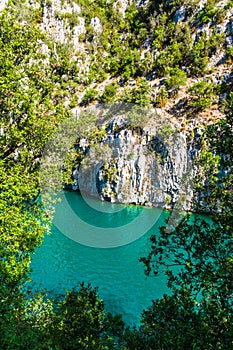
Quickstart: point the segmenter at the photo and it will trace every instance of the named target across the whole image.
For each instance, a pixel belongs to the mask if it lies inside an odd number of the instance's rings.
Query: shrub
[[[94,101],[97,97],[98,93],[98,91],[94,89],[90,89],[86,90],[86,91],[80,104],[82,106],[86,106],[90,103]]]
[[[190,102],[190,106],[196,108],[200,111],[202,111],[206,109],[207,108],[209,108],[212,104],[212,100],[209,98],[202,98],[204,97],[200,98],[194,100]]]
[[[116,90],[117,92],[118,87],[116,83],[111,84],[107,85],[106,85],[104,89],[104,91],[100,98],[101,102],[105,103],[112,102],[114,99],[116,95]]]
[[[195,84],[191,87],[190,87],[188,91],[192,93],[194,96],[199,97],[207,97],[212,95],[214,90],[214,86],[213,84],[206,81],[202,81]]]
[[[186,84],[187,78],[186,73],[178,68],[172,68],[170,71],[170,77],[166,80],[166,84],[168,88],[168,89],[172,89],[176,94],[178,90],[181,86],[182,86]]]
[[[196,108],[201,111],[211,106],[213,102],[213,98],[215,97],[214,87],[213,83],[211,83],[206,81],[202,81],[195,84],[191,87],[190,86],[189,91],[192,95],[194,99],[190,102],[190,106]]]
[[[232,63],[233,61],[233,47],[228,47],[226,50],[226,58],[228,63]]]
[[[146,106],[150,104],[150,96],[151,88],[145,78],[140,78],[138,81],[138,86],[132,89],[125,89],[123,96],[123,101],[130,103],[134,103],[139,105],[142,106]]]
[[[168,93],[165,87],[163,86],[160,90],[156,97],[156,98],[154,102],[154,106],[157,107],[161,108],[165,106],[167,102],[168,98]]]

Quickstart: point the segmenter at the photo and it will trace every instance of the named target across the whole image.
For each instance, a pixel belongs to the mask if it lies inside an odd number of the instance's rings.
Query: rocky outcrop
[[[75,183],[72,189],[77,189],[112,202],[131,203],[172,208],[180,203],[185,209],[190,208],[192,193],[192,159],[198,152],[198,147],[195,142],[191,144],[187,136],[198,124],[203,126],[216,121],[224,116],[223,109],[218,106],[226,98],[232,84],[231,66],[226,62],[226,48],[232,45],[233,39],[232,8],[226,0],[216,3],[208,16],[204,16],[207,0],[195,2],[184,1],[180,7],[176,7],[172,12],[172,21],[176,23],[178,32],[185,30],[186,23],[190,31],[190,46],[196,45],[202,36],[209,40],[214,33],[214,40],[221,39],[215,35],[222,35],[224,39],[222,43],[211,49],[208,58],[208,70],[204,76],[188,76],[186,84],[179,87],[177,94],[171,89],[166,90],[167,75],[162,77],[153,69],[154,62],[161,51],[161,47],[153,46],[153,36],[151,32],[142,40],[136,50],[140,53],[141,62],[151,63],[151,73],[146,77],[150,88],[150,100],[156,107],[160,107],[162,115],[171,121],[174,128],[179,128],[183,133],[172,132],[166,139],[155,129],[151,130],[149,126],[132,130],[127,126],[112,120],[104,138],[94,147],[87,138],[80,140],[78,147],[85,155],[85,160],[74,172]],[[53,52],[57,58],[57,41],[66,44],[72,43],[74,47],[73,54],[79,68],[78,83],[72,104],[80,104],[87,88],[91,92],[98,92],[100,100],[105,88],[113,83],[117,86],[117,92],[116,101],[125,98],[124,93],[135,88],[139,91],[140,85],[138,79],[129,80],[124,83],[114,70],[114,74],[109,73],[111,64],[116,67],[124,57],[118,57],[118,61],[111,60],[111,54],[106,43],[103,45],[98,39],[104,31],[109,29],[98,11],[89,12],[82,2],[75,1],[49,0],[42,1],[34,0],[25,2],[29,9],[41,8],[42,18],[38,20],[40,27],[49,34],[54,41]],[[219,91],[219,96],[214,94],[210,96],[211,107],[206,109],[191,107],[190,101],[196,102],[197,98],[189,90],[192,86],[203,81],[211,84]],[[119,10],[123,19],[128,5],[132,4],[132,0],[118,0],[112,5],[115,10]],[[150,6],[150,2],[146,0],[135,1],[138,9]],[[99,48],[102,56],[107,58],[105,62],[98,65],[98,52]],[[158,98],[164,91],[167,95],[162,103],[158,103]],[[50,53],[48,46],[43,45],[42,50],[48,57]],[[7,4],[7,0],[0,1],[0,11]],[[150,18],[156,21],[159,12],[155,11]],[[64,101],[65,106],[70,106],[70,100],[68,96]],[[99,147],[101,156],[96,156],[95,147]],[[186,74],[190,73],[189,67],[182,67]],[[123,33],[119,40],[126,38],[129,33]],[[105,73],[100,77],[95,73],[101,70]],[[129,51],[128,56],[133,55],[135,51]],[[198,51],[197,55],[203,54]]]
[[[79,15],[81,11],[80,6],[74,2],[70,3],[58,0],[54,0],[50,2],[45,1],[43,8],[42,22],[41,26],[43,30],[47,32],[54,40],[64,43],[69,42],[73,42],[74,46],[78,48],[79,38],[80,35],[86,32],[84,22],[84,18]],[[71,17],[72,15],[74,19],[78,23],[71,26],[66,19],[67,18]]]
[[[8,0],[1,0],[0,3],[0,12],[4,10],[4,9],[7,5],[8,4]]]
[[[174,132],[165,137],[158,131],[147,128],[134,130],[124,127],[119,130],[118,124],[113,120],[109,125],[106,135],[99,145],[102,150],[96,157],[95,146],[90,146],[88,139],[84,139],[80,140],[78,147],[86,156],[89,161],[82,164],[74,171],[75,184],[72,189],[95,196],[107,201],[129,204],[135,204],[167,208],[171,209],[177,206],[185,210],[190,210],[193,193],[192,188],[192,159],[198,151],[193,144],[191,145],[184,133]],[[108,160],[104,159],[108,152]]]

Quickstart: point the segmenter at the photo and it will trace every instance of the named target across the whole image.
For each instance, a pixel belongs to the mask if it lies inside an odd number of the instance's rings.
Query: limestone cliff
[[[125,125],[118,124],[117,117],[109,123],[105,135],[99,145],[102,154],[96,157],[95,145],[90,145],[88,138],[79,140],[77,148],[85,154],[85,160],[74,170],[73,175],[75,182],[72,189],[95,196],[107,201],[122,203],[127,203],[167,208],[173,208],[178,205],[180,209],[190,210],[193,193],[193,184],[192,180],[193,172],[193,168],[192,161],[198,151],[198,133],[196,133],[195,142],[191,141],[187,133],[180,132],[170,129],[168,134],[164,135],[166,124],[161,125],[157,128],[146,127],[133,130]],[[85,161],[89,158],[89,162]]]
[[[92,170],[81,173],[83,168],[82,163],[74,172],[75,183],[73,187],[113,202],[129,203],[158,206],[170,208],[181,202],[185,208],[189,208],[192,195],[192,181],[187,182],[187,177],[191,178],[192,169],[191,162],[198,149],[198,137],[192,141],[195,131],[224,117],[225,103],[232,89],[233,35],[233,1],[200,0],[180,1],[125,0],[111,1],[104,0],[88,1],[79,0],[67,1],[57,0],[8,2],[8,0],[0,1],[0,12],[9,4],[10,10],[17,8],[22,22],[30,22],[49,35],[51,41],[50,45],[44,44],[44,54],[52,59],[53,74],[59,71],[61,90],[54,92],[55,100],[56,94],[63,97],[63,103],[70,113],[85,109],[91,105],[120,102],[132,103],[138,105],[155,107],[159,114],[151,118],[152,124],[160,119],[166,119],[172,130],[166,139],[148,124],[141,129],[126,123],[124,126],[116,120],[112,119],[104,137],[99,140],[98,146],[110,154],[110,159],[93,162]],[[79,140],[77,147],[87,159],[91,155],[90,139]],[[60,59],[57,50],[62,47],[62,55]],[[64,68],[71,62],[68,73]]]

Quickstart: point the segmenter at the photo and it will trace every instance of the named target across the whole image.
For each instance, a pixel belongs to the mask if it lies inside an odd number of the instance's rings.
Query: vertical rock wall
[[[184,134],[176,133],[169,138],[165,140],[156,134],[153,135],[144,130],[135,131],[125,128],[119,131],[109,130],[99,146],[102,148],[102,154],[99,158],[95,158],[91,165],[84,170],[85,166],[81,163],[80,167],[76,169],[73,175],[76,181],[72,189],[79,189],[91,195],[96,196],[108,201],[129,204],[128,203],[167,208],[172,208],[179,203],[181,207],[186,210],[191,208],[192,190],[192,163],[191,158],[195,152],[190,145],[188,150],[188,143]],[[94,159],[91,155],[92,151],[87,140],[80,140],[80,147],[84,152],[89,160]],[[107,162],[104,159],[104,154],[110,150],[110,155]]]

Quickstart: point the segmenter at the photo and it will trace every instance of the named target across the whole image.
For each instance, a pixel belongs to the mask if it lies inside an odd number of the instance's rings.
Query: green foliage
[[[82,106],[86,106],[92,102],[96,99],[97,99],[98,93],[98,91],[94,89],[87,89],[85,93],[80,104]]]
[[[158,71],[158,76],[161,77],[169,73],[170,67],[175,67],[180,65],[182,58],[182,51],[181,53],[182,44],[175,41],[174,42],[161,52],[157,59],[156,58],[155,67]]]
[[[60,15],[60,19],[61,18],[66,21],[68,26],[72,29],[74,27],[79,24],[79,20],[78,15],[76,12],[71,12],[73,13],[66,12],[68,13],[64,13]]]
[[[198,110],[199,111],[203,111],[207,108],[209,108],[212,104],[212,102],[210,98],[206,98],[200,97],[202,98],[194,99],[194,100],[189,102],[189,106],[193,107],[193,108]]]
[[[38,198],[39,194],[38,179],[38,161],[41,156],[44,147],[49,137],[59,122],[69,115],[63,106],[63,98],[57,97],[58,85],[54,82],[58,77],[58,72],[54,71],[53,64],[53,58],[51,58],[51,66],[46,66],[45,62],[46,56],[41,51],[41,44],[48,39],[37,29],[24,24],[19,24],[14,17],[4,13],[0,18],[0,53],[1,57],[0,72],[0,87],[1,99],[0,103],[1,123],[0,151],[1,191],[2,220],[1,233],[1,272],[3,293],[5,293],[8,283],[16,287],[24,278],[29,270],[30,254],[40,242],[46,229],[47,218],[42,214]],[[69,71],[70,65],[67,65],[65,72]]]
[[[54,315],[53,304],[52,300],[49,299],[45,293],[38,293],[33,296],[30,292],[22,297],[21,295],[20,306],[13,305],[12,310],[2,317],[1,318],[1,348],[5,350],[10,350],[12,349],[19,350],[28,348],[41,350],[46,349],[53,348],[53,341],[50,333],[49,333]]]
[[[228,47],[226,51],[227,62],[232,63],[233,59],[233,48],[232,47]]]
[[[101,349],[101,340],[100,336],[103,331],[103,324],[105,316],[104,313],[104,306],[102,301],[98,297],[96,293],[96,289],[91,290],[90,286],[86,287],[81,284],[81,289],[69,291],[66,294],[65,298],[58,303],[56,311],[56,318],[54,324],[54,337],[60,348],[65,349],[78,349],[76,348],[85,349]]]
[[[232,7],[233,7],[233,1],[231,0],[229,0],[226,5],[225,8],[228,9]]]
[[[206,35],[203,35],[193,47],[187,59],[189,63],[190,72],[191,74],[204,75],[206,71],[209,59],[209,57],[219,49],[223,44],[224,40],[224,36],[221,34],[217,34],[213,33],[210,37],[210,38],[207,39]]]
[[[156,20],[156,24],[157,24],[153,33],[153,38],[154,36],[153,43],[153,47],[157,49],[163,48],[162,47],[162,46],[165,40],[166,30],[166,25],[168,18],[168,16],[166,12],[163,12]]]
[[[53,349],[61,350],[64,349],[78,349],[82,350],[87,349],[97,350],[112,349],[119,349],[118,345],[122,341],[118,338],[123,332],[124,328],[124,324],[120,316],[114,316],[106,313],[103,302],[97,295],[97,288],[92,288],[81,283],[79,287],[66,292],[66,295],[61,295],[54,299],[48,298],[48,294],[39,292],[35,294],[29,293],[26,298],[22,298],[20,308],[14,309],[14,317],[9,318],[9,312],[7,317],[1,317],[1,349],[5,350],[9,350],[13,349],[17,350],[30,349],[34,350]]]
[[[24,337],[23,323],[19,319],[23,311],[24,296],[22,292],[22,287],[29,278],[31,255],[41,243],[44,235],[49,230],[51,218],[44,213],[40,204],[38,176],[39,161],[46,143],[58,124],[70,115],[63,105],[66,95],[62,90],[73,78],[77,70],[69,59],[70,50],[64,51],[62,45],[55,46],[36,26],[26,23],[22,23],[12,14],[6,11],[0,17],[0,91],[1,97],[0,104],[1,124],[0,147],[0,173],[1,177],[0,194],[1,219],[0,258],[1,286],[0,284],[1,345],[3,349],[24,348],[30,348],[29,343],[25,347],[20,345],[21,340],[20,331]],[[43,53],[43,45],[47,46],[49,53]],[[11,328],[18,329],[16,336]]]
[[[214,0],[208,0],[206,5],[203,10],[200,11],[197,15],[197,19],[198,19],[203,23],[207,23],[212,21],[220,23],[223,18],[224,18],[225,10],[223,9],[215,8],[215,6],[217,2]]]
[[[164,121],[163,123],[160,127],[158,131],[158,135],[159,139],[164,140],[167,142],[170,136],[172,136],[174,133],[174,128],[170,122],[165,123]]]
[[[140,57],[139,46],[142,45],[147,36],[148,32],[147,25],[143,13],[137,10],[135,3],[134,3],[126,9],[125,19],[124,20],[122,14],[117,8],[110,5],[108,1],[104,1],[103,3],[98,2],[81,4],[82,8],[82,13],[86,18],[86,29],[85,40],[92,54],[93,54],[90,68],[91,76],[90,81],[96,79],[99,81],[105,80],[106,76],[101,80],[99,76],[99,72],[109,73],[113,76],[121,76],[124,80],[128,80],[131,77],[136,77],[140,75],[144,75],[144,69],[143,62]],[[95,16],[101,18],[102,32],[95,36],[95,44],[93,43],[94,35],[93,28],[90,24],[91,19]],[[147,55],[147,61],[146,65],[151,66]]]
[[[89,140],[90,144],[97,144],[101,142],[106,135],[106,130],[103,128],[98,128],[97,127],[93,128],[90,132],[88,132],[87,136]]]
[[[163,85],[156,96],[154,103],[154,106],[157,107],[161,108],[165,106],[168,100],[168,93],[165,87]]]
[[[232,317],[230,314],[227,321],[223,316],[221,324],[216,323],[216,313],[217,309],[213,302],[212,307],[208,303],[201,305],[203,309],[199,310],[198,304],[194,302],[188,292],[184,290],[182,295],[175,294],[171,296],[164,295],[160,300],[155,300],[150,308],[143,313],[142,318],[142,324],[139,331],[133,331],[126,333],[126,338],[127,348],[132,349],[156,349],[160,350],[165,349],[208,349],[215,348],[222,349],[232,348],[232,332],[231,327]]]
[[[185,66],[188,76],[204,75],[208,68],[209,59],[225,42],[224,34],[219,34],[212,26],[210,37],[200,33],[193,44],[193,28],[182,21],[174,23],[174,15],[179,6],[185,5],[187,9],[186,18],[196,12],[198,1],[149,1],[148,6],[137,9],[135,2],[128,6],[124,17],[111,0],[90,1],[79,0],[87,31],[81,38],[90,61],[90,72],[80,73],[77,61],[83,54],[75,52],[71,44],[63,44],[50,40],[37,26],[42,22],[42,8],[28,7],[25,1],[9,1],[10,7],[0,15],[0,113],[1,117],[0,140],[0,221],[0,287],[1,349],[98,349],[229,349],[233,348],[232,311],[232,230],[233,224],[232,191],[232,123],[233,95],[229,94],[226,118],[206,129],[203,139],[203,151],[198,159],[196,185],[197,209],[204,209],[212,214],[212,221],[197,219],[185,218],[179,227],[171,231],[161,228],[160,233],[151,237],[152,249],[148,257],[143,259],[148,272],[158,273],[164,268],[172,294],[155,301],[143,314],[140,330],[125,331],[121,318],[107,315],[102,301],[98,298],[96,289],[83,285],[54,300],[42,293],[35,295],[27,294],[24,287],[29,278],[31,255],[41,243],[50,226],[51,218],[44,213],[40,201],[38,170],[42,153],[50,136],[60,123],[70,116],[70,112],[64,106],[64,101],[74,108],[82,85],[103,81],[108,77],[118,77],[125,86],[130,78],[136,79],[136,87],[126,88],[122,97],[124,101],[142,106],[149,106],[151,89],[145,77],[150,78],[155,73],[157,77],[167,76],[166,87],[176,92],[186,81]],[[230,87],[222,86],[218,88],[207,82],[201,82],[193,86],[189,91],[192,95],[191,107],[202,111],[213,103],[216,93],[229,92]],[[92,114],[80,117],[80,137],[88,132],[90,145],[96,145],[94,156],[95,160],[104,152],[98,145],[106,134],[106,130],[90,128],[95,122]],[[233,5],[229,0],[225,9],[215,9],[216,1],[208,1],[198,16],[200,22],[213,24],[221,22],[227,9]],[[99,98],[102,103],[112,102],[116,97],[118,85],[114,83],[106,86],[102,96],[98,97],[98,90],[88,88],[80,105],[85,106]],[[148,121],[147,110],[136,106],[126,116],[131,129],[142,128]],[[69,183],[73,163],[83,160],[83,154],[70,151],[70,158],[65,161],[63,179]],[[168,91],[162,86],[153,104],[163,108],[168,100]],[[100,18],[103,31],[96,36],[90,22],[95,15]],[[78,25],[76,14],[66,13],[61,16],[70,27]],[[104,168],[106,177],[111,180],[115,175],[115,168]],[[173,132],[171,126],[166,125],[162,132],[166,138]],[[226,51],[227,63],[232,61],[232,51],[229,46]],[[179,270],[174,270],[174,265],[179,266]],[[107,146],[104,151],[108,155]]]
[[[147,273],[151,272],[157,274],[163,270],[168,278],[168,285],[172,290],[172,297],[165,296],[161,299],[154,302],[152,306],[144,313],[141,330],[143,334],[151,336],[152,348],[162,349],[170,344],[171,348],[177,345],[179,349],[186,349],[189,342],[189,349],[204,348],[211,348],[216,346],[220,349],[231,348],[233,343],[232,316],[232,275],[233,263],[231,254],[232,248],[232,240],[230,232],[221,226],[208,223],[204,220],[192,218],[186,218],[174,231],[168,231],[165,227],[161,229],[160,235],[151,236],[152,250],[147,258],[142,259],[147,268]],[[162,333],[163,324],[166,324],[167,334]]]
[[[213,84],[203,80],[199,82],[194,84],[193,86],[189,88],[189,92],[190,92],[196,96],[199,97],[207,97],[212,95],[213,94],[214,86]]]
[[[215,219],[229,229],[229,226],[232,221],[232,187],[233,183],[232,178],[232,169],[231,167],[233,158],[232,135],[233,96],[232,92],[229,96],[226,107],[226,118],[213,125],[209,125],[206,129],[205,138],[205,142],[203,148],[209,148],[211,152],[205,151],[201,154],[200,163],[203,169],[196,181],[199,183],[199,192],[200,199],[209,209],[212,214],[214,214]],[[203,178],[207,173],[205,181]],[[221,155],[221,157],[215,155]]]
[[[137,81],[137,86],[131,89],[129,88],[124,90],[123,97],[122,95],[122,100],[129,103],[137,104],[141,106],[148,106],[150,102],[150,98],[151,88],[149,84],[146,80],[145,78],[142,78]]]
[[[201,75],[205,74],[210,56],[221,46],[224,44],[223,35],[218,34],[214,28],[211,32],[211,36],[208,40],[205,35],[201,36],[200,34],[194,44],[193,41],[190,25],[189,26],[181,21],[177,23],[173,22],[172,17],[174,14],[175,6],[181,6],[180,3],[175,1],[160,5],[160,8],[151,28],[153,35],[153,47],[157,50],[159,50],[155,62],[154,68],[158,77],[161,77],[169,73],[169,68],[173,68],[177,67],[180,69],[184,66],[188,68],[189,75]],[[214,22],[221,22],[221,20],[224,16],[225,10],[215,9],[215,4],[212,2],[208,2],[203,11],[199,13],[199,17],[203,17],[204,22],[211,20],[214,16]],[[194,1],[193,4],[186,4],[187,14],[193,6],[194,10],[197,4]]]
[[[189,88],[189,91],[192,95],[193,99],[189,103],[190,106],[195,108],[196,109],[201,111],[211,106],[213,102],[215,97],[216,97],[214,91],[214,86],[213,84],[206,81],[200,81]]]
[[[135,336],[141,347],[148,345],[152,348],[161,349],[167,348],[192,349],[227,349],[233,346],[232,308],[233,282],[232,275],[233,267],[232,250],[233,246],[232,233],[233,214],[232,207],[232,158],[233,154],[232,139],[233,94],[229,98],[226,113],[226,119],[207,127],[203,140],[206,150],[202,152],[197,162],[197,176],[195,180],[196,200],[195,204],[197,209],[203,209],[212,214],[209,219],[198,216],[183,216],[180,225],[174,228],[170,222],[171,227],[160,227],[160,233],[151,237],[151,250],[148,256],[141,259],[146,268],[146,273],[158,275],[163,271],[167,276],[167,284],[171,291],[171,295],[155,300],[152,305],[143,314],[140,332],[130,333],[127,342]]]
[[[1,178],[0,195],[1,217],[1,248],[0,246],[1,258],[0,262],[1,270],[1,285],[17,285],[25,276],[25,271],[28,271],[30,260],[30,253],[33,252],[35,247],[39,245],[46,229],[39,221],[46,222],[42,211],[39,204],[36,203],[39,193],[37,179],[35,175],[26,173],[24,167],[16,164],[10,168],[11,174],[8,173],[9,169],[4,161],[0,161],[0,170]]]
[[[105,103],[109,103],[114,101],[118,87],[119,86],[115,83],[111,83],[113,84],[106,85],[104,89],[104,91],[100,98],[101,102]]]
[[[178,68],[173,68],[171,69],[170,70],[170,77],[166,80],[166,84],[168,89],[172,89],[175,93],[177,93],[179,88],[184,85],[186,84],[187,78],[186,73]]]
[[[154,70],[159,78],[169,73],[170,68],[178,68],[182,70],[184,66],[188,68],[187,71],[190,76],[194,75],[204,75],[208,64],[209,58],[224,42],[223,35],[217,34],[215,28],[211,29],[211,37],[207,39],[204,33],[203,38],[200,34],[193,44],[193,32],[195,24],[192,20],[193,11],[195,15],[199,3],[196,0],[183,2],[179,1],[154,2],[150,1],[147,6],[137,9],[135,1],[129,7],[128,5],[124,19],[117,7],[113,7],[106,1],[100,6],[99,2],[85,3],[81,3],[82,13],[86,18],[86,26],[87,30],[86,37],[86,42],[93,56],[90,69],[91,75],[89,82],[95,79],[99,80],[99,72],[104,72],[116,76],[121,76],[125,82],[131,78],[136,78],[140,76],[151,76]],[[224,9],[216,9],[216,1],[208,1],[201,12],[197,15],[205,22],[211,20],[213,23],[220,22],[225,15]],[[184,21],[174,22],[175,11],[185,4],[187,16],[192,24],[184,23]],[[95,36],[95,44],[93,44],[94,33],[93,32],[93,27],[89,25],[90,21],[95,16],[101,17],[101,24],[103,29],[102,33]],[[147,47],[152,47],[153,53],[149,52],[143,52]]]
[[[105,181],[111,181],[111,182],[115,180],[117,175],[117,170],[115,166],[115,164],[108,163],[110,164],[105,164],[103,165],[101,170],[103,171],[105,179]]]

